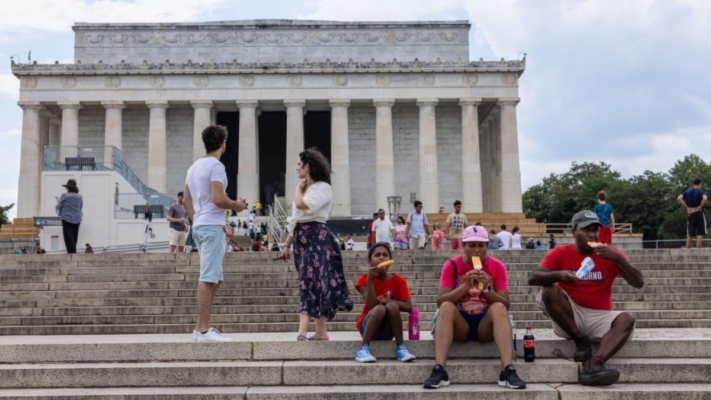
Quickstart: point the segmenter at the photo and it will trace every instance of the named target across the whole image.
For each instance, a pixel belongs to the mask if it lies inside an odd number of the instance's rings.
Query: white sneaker
[[[193,336],[196,342],[231,342],[232,340],[231,338],[227,338],[222,335],[216,328],[210,328],[205,334],[199,333],[201,332],[194,331]]]
[[[192,335],[192,339],[191,337],[192,342],[196,342],[198,341],[198,337],[199,333],[197,330],[193,330]]]

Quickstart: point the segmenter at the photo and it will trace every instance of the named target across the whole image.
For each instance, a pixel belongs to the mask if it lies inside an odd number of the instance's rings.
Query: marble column
[[[56,148],[52,149],[57,152],[56,146],[60,146],[61,124],[61,119],[55,116],[49,119],[49,130],[48,145]]]
[[[40,111],[42,108],[41,102],[26,102],[22,101],[17,103],[23,110],[23,115],[21,145],[21,158],[18,191],[17,214],[17,218],[29,218],[39,215],[40,209],[41,177],[40,161],[41,157],[40,152],[40,130],[41,120]]]
[[[256,110],[259,103],[255,100],[250,101],[238,101],[237,105],[239,108],[239,147],[238,164],[237,187],[237,198],[245,198],[251,207],[259,198],[259,175],[258,168],[257,115]],[[245,210],[238,215],[248,215],[250,211]]]
[[[515,98],[509,99],[499,99],[498,103],[501,109],[501,154],[501,212],[506,213],[522,213],[522,206],[521,179],[520,174],[517,128],[516,106],[520,99]]]
[[[394,168],[393,134],[392,125],[392,107],[395,103],[395,99],[377,99],[372,102],[376,108],[376,158],[375,162],[376,166],[375,176],[376,180],[374,210],[381,209],[388,210],[388,206],[387,197],[396,195],[395,185]]]
[[[193,161],[205,156],[206,152],[202,138],[202,131],[212,124],[211,111],[213,107],[213,101],[199,101],[190,101],[194,109],[194,124],[193,147]]]
[[[461,179],[462,185],[462,208],[463,212],[476,213],[483,213],[482,181],[480,151],[479,135],[478,106],[481,102],[481,98],[463,98],[459,101],[462,111],[462,175]]]
[[[148,154],[148,169],[147,186],[161,193],[167,192],[167,145],[166,122],[166,110],[169,106],[168,101],[146,101],[146,104],[150,111],[149,123]]]
[[[105,124],[104,161],[102,162],[106,165],[113,165],[114,161],[112,158],[113,153],[112,146],[122,151],[122,110],[126,107],[123,101],[106,101],[101,103],[104,107],[106,111]]]
[[[333,191],[333,206],[331,211],[331,215],[336,216],[351,216],[351,192],[350,188],[351,182],[349,159],[349,141],[348,118],[348,108],[350,104],[350,100],[344,99],[333,99],[329,101],[331,108],[331,161],[332,167],[331,184]]]
[[[40,110],[39,147],[39,152],[38,165],[39,171],[43,171],[44,157],[44,152],[45,146],[49,146],[50,119],[55,116],[50,111],[45,108]]]
[[[79,140],[78,121],[78,115],[79,111],[82,107],[79,102],[58,102],[58,106],[62,109],[62,116],[61,137],[60,142],[61,146],[59,154],[59,161],[64,162],[66,157],[76,157],[78,153]]]
[[[423,211],[426,213],[438,213],[440,205],[439,200],[438,167],[436,138],[435,107],[438,101],[437,99],[418,99],[417,104],[419,108],[419,189],[418,198],[423,204]]]
[[[295,170],[299,159],[299,153],[303,151],[305,147],[303,122],[305,101],[306,100],[300,99],[294,100],[284,100],[287,112],[286,154],[285,194],[285,203],[288,212],[290,210],[294,199],[294,191],[299,181],[298,176]]]

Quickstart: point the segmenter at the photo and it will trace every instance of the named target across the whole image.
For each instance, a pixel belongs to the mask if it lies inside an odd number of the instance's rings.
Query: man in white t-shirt
[[[499,250],[510,250],[512,234],[508,231],[506,225],[501,225],[501,230],[497,235],[501,240],[502,245]]]
[[[388,243],[392,242],[395,235],[395,229],[390,220],[385,218],[385,213],[383,209],[378,210],[378,219],[375,220],[372,225],[372,231],[375,232],[376,242],[384,242]]]
[[[354,242],[350,235],[349,234],[346,244],[346,250],[353,250]]]
[[[207,153],[205,157],[199,159],[188,169],[185,186],[183,202],[188,215],[192,220],[193,239],[199,248],[200,264],[200,274],[197,292],[198,317],[192,340],[196,342],[223,342],[232,340],[222,336],[218,330],[210,326],[210,314],[212,302],[219,287],[223,280],[222,262],[225,252],[226,234],[225,230],[226,218],[225,210],[234,210],[239,212],[248,208],[243,198],[233,202],[225,193],[227,186],[227,178],[224,165],[219,161],[226,148],[227,130],[221,126],[209,126],[202,131],[202,139]]]

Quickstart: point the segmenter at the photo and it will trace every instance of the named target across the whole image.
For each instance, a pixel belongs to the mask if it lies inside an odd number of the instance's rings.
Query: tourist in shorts
[[[437,300],[439,309],[433,322],[435,347],[435,365],[430,376],[424,383],[424,388],[431,389],[449,385],[449,378],[446,369],[446,364],[452,341],[463,342],[473,341],[484,342],[494,341],[499,351],[501,370],[498,381],[499,386],[515,389],[524,389],[527,385],[518,376],[512,364],[513,354],[513,334],[508,315],[510,304],[507,272],[504,263],[486,254],[489,239],[486,229],[481,226],[470,226],[464,230],[462,241],[464,246],[462,254],[445,262],[441,274]],[[478,272],[474,267],[474,257],[478,257],[483,266]]]
[[[447,237],[449,241],[451,250],[462,250],[462,244],[461,239],[463,231],[468,225],[467,216],[461,212],[462,203],[457,199],[453,204],[454,208],[454,212],[447,217],[446,224]]]
[[[360,292],[364,300],[364,305],[360,316],[357,321],[356,326],[362,337],[362,346],[356,353],[356,361],[363,363],[376,361],[375,357],[370,353],[370,340],[384,340],[389,341],[395,338],[397,359],[402,362],[413,361],[416,357],[408,351],[403,339],[403,322],[402,313],[410,313],[412,309],[412,303],[406,280],[402,276],[389,272],[389,265],[383,268],[377,267],[381,263],[392,259],[389,243],[379,242],[369,248],[368,257],[369,269],[367,273],[362,274],[355,285],[356,290]]]
[[[426,238],[430,235],[428,221],[426,214],[422,212],[423,205],[421,201],[416,200],[413,205],[414,205],[415,210],[409,213],[407,220],[407,236],[409,239],[410,248],[413,250],[418,249],[422,250],[425,248]]]
[[[224,166],[219,160],[226,150],[227,130],[221,126],[209,126],[202,131],[202,139],[207,155],[194,162],[192,166],[188,169],[184,191],[184,205],[189,218],[193,221],[192,230],[194,241],[199,248],[200,266],[200,273],[197,291],[197,306],[198,310],[197,323],[191,339],[196,342],[220,342],[232,340],[225,337],[216,329],[210,325],[211,306],[217,291],[223,280],[222,262],[225,254],[226,233],[225,226],[225,210],[243,211],[248,207],[243,199],[235,201],[229,199],[225,193],[227,186],[227,177]]]
[[[177,249],[178,253],[183,253],[188,231],[187,218],[187,214],[183,204],[184,192],[182,191],[177,194],[177,200],[168,210],[166,219],[169,223],[169,253],[174,253]]]
[[[585,210],[575,214],[571,222],[574,243],[556,247],[546,255],[539,267],[530,274],[528,284],[542,287],[537,296],[537,307],[551,319],[555,334],[563,338],[574,340],[577,350],[574,354],[573,360],[584,363],[579,375],[579,383],[592,386],[608,386],[619,380],[619,370],[605,368],[604,363],[616,354],[634,334],[635,318],[627,312],[613,311],[612,295],[615,278],[620,277],[635,288],[643,288],[644,279],[640,270],[631,264],[620,250],[606,245],[596,245],[601,224],[597,215],[593,211]],[[588,257],[594,262],[594,269],[579,279],[575,273]],[[591,342],[601,342],[596,353],[592,354]]]
[[[593,211],[597,214],[602,226],[599,230],[598,238],[598,242],[606,244],[612,244],[612,235],[614,231],[615,220],[613,212],[612,206],[606,202],[606,192],[602,189],[597,195],[598,204],[594,207]]]
[[[395,229],[395,239],[394,246],[395,250],[408,250],[409,246],[407,235],[407,226],[403,217],[398,215],[397,220],[397,224],[394,229]]]
[[[687,230],[686,249],[691,248],[693,237],[696,236],[696,248],[702,248],[703,236],[707,235],[707,227],[705,215],[703,210],[707,200],[707,194],[702,188],[702,182],[700,178],[695,178],[693,182],[693,188],[686,190],[678,196],[677,200],[685,209],[688,215],[687,222]]]

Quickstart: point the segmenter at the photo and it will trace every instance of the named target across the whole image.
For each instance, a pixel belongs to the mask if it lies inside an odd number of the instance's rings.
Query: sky
[[[177,22],[258,19],[306,19],[360,21],[395,20],[469,20],[472,25],[470,33],[470,60],[516,59],[527,53],[527,68],[519,81],[521,101],[517,107],[520,159],[523,190],[538,183],[548,174],[566,172],[573,162],[608,162],[626,178],[649,170],[657,172],[668,171],[677,160],[692,152],[711,162],[711,73],[711,2],[704,0],[565,0],[305,0],[25,0],[3,8],[0,14],[0,150],[0,205],[16,203],[19,171],[22,113],[18,106],[19,82],[10,72],[10,57],[14,55],[26,62],[29,50],[37,63],[68,63],[73,61],[73,22]],[[8,216],[15,217],[15,207]]]

